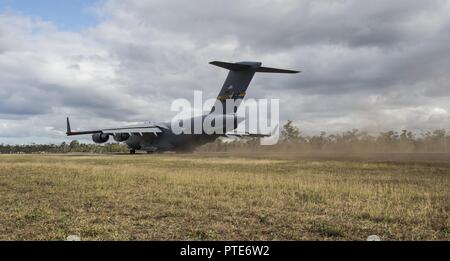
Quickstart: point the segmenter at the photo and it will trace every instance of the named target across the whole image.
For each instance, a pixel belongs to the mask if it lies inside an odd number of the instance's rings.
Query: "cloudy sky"
[[[20,144],[71,141],[65,135],[65,116],[71,116],[73,128],[91,129],[124,125],[134,122],[169,119],[176,113],[170,111],[171,102],[178,98],[192,99],[194,90],[201,90],[209,97],[214,97],[222,86],[227,71],[208,65],[211,60],[236,61],[249,60],[262,61],[266,66],[303,70],[300,75],[257,75],[249,88],[247,98],[280,98],[282,120],[293,119],[304,133],[315,133],[320,131],[335,132],[356,128],[374,133],[390,129],[410,129],[418,132],[440,128],[450,129],[450,2],[442,0],[382,0],[378,1],[346,0],[303,1],[297,0],[228,0],[224,1],[140,0],[74,0],[68,1],[32,0],[0,0],[0,143]]]

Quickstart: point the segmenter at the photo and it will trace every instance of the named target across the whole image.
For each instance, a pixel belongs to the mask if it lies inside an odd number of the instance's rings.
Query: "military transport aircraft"
[[[210,113],[206,115],[199,116],[203,120],[208,116],[214,115],[214,121],[221,121],[225,122],[231,120],[234,124],[223,124],[223,130],[220,135],[219,133],[207,134],[204,130],[197,134],[175,133],[172,128],[171,122],[150,123],[141,125],[137,125],[118,128],[103,129],[88,131],[72,131],[70,125],[69,118],[67,118],[67,136],[92,134],[92,140],[96,143],[106,143],[111,135],[116,142],[125,142],[129,148],[131,154],[135,154],[136,150],[146,151],[147,153],[169,151],[192,151],[198,146],[211,142],[220,137],[228,136],[228,133],[236,129],[238,123],[243,120],[236,116],[237,107],[230,113],[224,109],[216,110],[217,106],[225,107],[226,102],[230,99],[235,102],[243,99],[247,89],[253,77],[256,72],[265,73],[299,73],[300,71],[287,70],[267,67],[262,67],[262,63],[258,62],[247,62],[231,63],[216,61],[210,63],[210,64],[230,70],[224,84]],[[265,137],[270,135],[260,134],[242,133],[234,136]],[[195,122],[199,118],[191,117],[187,121]],[[184,119],[181,125],[186,124]]]

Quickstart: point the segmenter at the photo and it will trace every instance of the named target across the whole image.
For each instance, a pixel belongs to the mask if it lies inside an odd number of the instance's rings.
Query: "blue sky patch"
[[[91,26],[95,25],[98,21],[97,17],[92,10],[93,7],[101,1],[97,0],[72,0],[68,1],[46,0],[0,0],[0,12],[6,12],[11,11],[16,12],[35,18],[40,18],[45,21],[49,21],[55,24],[60,29],[76,31]]]

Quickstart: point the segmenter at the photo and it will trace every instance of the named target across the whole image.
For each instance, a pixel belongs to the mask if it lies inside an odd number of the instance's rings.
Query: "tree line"
[[[267,152],[287,151],[291,152],[403,152],[450,152],[450,134],[443,129],[431,131],[427,131],[419,134],[406,130],[381,132],[376,135],[371,135],[366,132],[355,129],[336,134],[329,134],[322,132],[317,135],[304,135],[292,121],[288,121],[281,129],[281,136],[278,144],[270,146],[261,146],[259,140],[254,138],[247,138],[231,140],[229,139],[218,139],[214,142],[201,146],[196,150],[206,152],[226,152],[230,151]],[[4,145],[0,143],[0,153],[4,154],[31,153],[71,153],[75,152],[96,153],[125,153],[129,151],[126,145],[117,143],[95,144],[80,143],[79,141],[75,140],[69,143],[63,142],[59,145],[55,144]]]
[[[216,151],[223,152],[227,151],[272,152],[284,151],[293,152],[353,152],[357,153],[368,152],[384,153],[389,152],[401,152],[405,153],[420,152],[450,152],[450,134],[443,129],[428,131],[419,134],[406,130],[381,132],[376,135],[370,135],[368,132],[355,129],[336,134],[329,134],[322,132],[317,135],[304,135],[292,121],[289,121],[282,127],[280,140],[276,145],[270,146],[261,146],[258,139],[240,139],[229,142],[230,141],[217,140],[200,148],[202,151]]]
[[[17,154],[21,153],[28,154],[51,153],[69,153],[74,152],[97,153],[101,154],[106,153],[111,153],[128,152],[128,149],[126,145],[117,143],[95,144],[80,143],[77,139],[69,143],[63,142],[59,145],[55,144],[40,144],[18,145],[8,145],[0,144],[0,154]]]

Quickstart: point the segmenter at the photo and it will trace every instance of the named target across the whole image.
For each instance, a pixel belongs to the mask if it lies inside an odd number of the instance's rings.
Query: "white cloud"
[[[32,19],[16,13],[0,13],[0,142],[64,141],[65,115],[73,116],[74,126],[87,129],[125,124],[129,122],[167,119],[176,113],[169,112],[171,100],[178,98],[192,98],[193,90],[203,90],[210,97],[216,96],[227,72],[208,65],[211,60],[239,61],[244,60],[258,60],[269,66],[304,70],[301,75],[257,75],[247,95],[254,98],[267,97],[281,98],[281,119],[294,119],[304,132],[335,131],[357,128],[374,132],[393,128],[419,130],[450,127],[449,79],[447,70],[450,66],[450,18],[450,4],[445,1],[295,1],[198,1],[194,4],[186,1],[129,1],[107,0],[95,10],[101,18],[99,24],[79,32],[64,32],[50,22]]]

